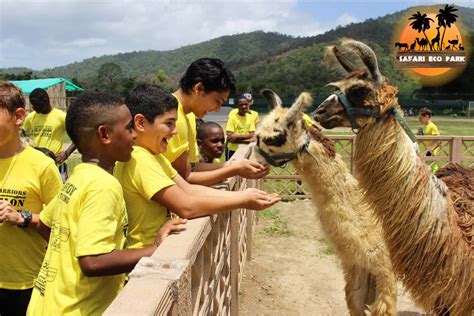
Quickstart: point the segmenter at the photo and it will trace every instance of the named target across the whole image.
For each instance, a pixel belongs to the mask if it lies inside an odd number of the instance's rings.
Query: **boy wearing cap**
[[[240,144],[249,144],[255,140],[255,134],[256,126],[259,120],[258,112],[253,111],[249,108],[253,103],[251,95],[247,93],[240,95],[237,99],[237,109],[233,110],[229,113],[226,128],[227,139],[226,154],[226,160],[229,160],[235,152]]]

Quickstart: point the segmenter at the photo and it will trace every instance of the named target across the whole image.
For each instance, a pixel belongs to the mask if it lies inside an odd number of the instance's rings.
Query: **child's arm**
[[[25,219],[21,216],[20,212],[15,209],[11,204],[6,201],[0,200],[0,223],[4,222],[15,226],[19,225],[23,225],[25,223]],[[22,228],[30,227],[34,229],[38,226],[40,221],[39,218],[39,214],[31,213],[31,219],[28,224],[29,225]]]
[[[75,151],[76,147],[74,143],[71,143],[66,150],[59,153],[56,158],[56,162],[58,163],[62,163]]]
[[[230,177],[238,175],[248,179],[260,179],[267,175],[269,171],[269,167],[254,161],[244,159],[244,160],[228,164],[223,164],[221,168],[212,170],[202,171],[198,171],[204,169],[201,162],[197,164],[197,172],[191,172],[186,180],[190,183],[203,185],[207,186],[215,184],[223,181]]]
[[[185,229],[182,225],[186,223],[187,220],[183,219],[175,219],[165,223],[159,231],[155,239],[154,245],[148,246],[141,249],[117,250],[104,254],[84,256],[78,258],[81,269],[84,274],[89,277],[115,275],[130,272],[142,257],[147,256],[151,256],[158,246],[162,243],[165,238],[174,232],[179,232]]]
[[[255,141],[255,132],[251,132],[247,134],[241,135],[236,135],[235,133],[228,131],[226,132],[228,141],[232,143],[243,143],[247,144],[252,142]]]
[[[216,164],[210,164],[200,163],[196,164],[196,172],[191,172],[191,168],[188,159],[188,154],[186,151],[176,159],[172,164],[173,168],[185,179],[190,183],[209,186],[224,181],[228,178],[238,175],[250,179],[260,179],[267,175],[269,171],[269,167],[261,164],[257,162],[245,159],[239,162]],[[213,165],[209,167],[208,165]]]
[[[243,208],[258,210],[264,209],[280,201],[279,195],[274,194],[269,194],[263,191],[256,189],[248,189],[244,191],[234,192],[227,192],[210,188],[202,188],[188,187],[184,185],[184,189],[179,186],[184,184],[179,178],[176,185],[172,185],[162,189],[151,198],[183,218],[193,218],[213,214],[229,211],[234,209]],[[187,191],[193,194],[186,193]]]

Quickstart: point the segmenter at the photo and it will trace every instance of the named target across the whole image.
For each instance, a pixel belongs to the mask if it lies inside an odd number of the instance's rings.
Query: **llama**
[[[474,308],[473,224],[474,220],[474,172],[466,168],[462,169],[471,185],[467,186],[454,181],[452,185],[457,186],[457,190],[464,190],[468,196],[464,210],[458,209],[452,199],[454,187],[449,190],[445,183],[432,175],[429,168],[418,156],[410,139],[404,131],[398,112],[400,108],[396,95],[398,91],[380,73],[375,54],[366,44],[346,39],[339,47],[334,46],[330,51],[349,74],[346,78],[331,84],[337,91],[320,104],[315,113],[315,118],[325,128],[344,126],[351,127],[357,131],[354,161],[360,186],[366,190],[366,199],[374,208],[377,218],[381,221],[393,268],[418,305],[437,314],[472,315]],[[366,68],[357,68],[351,63],[349,54],[356,54]]]
[[[282,107],[280,98],[270,90],[264,90],[263,93],[274,107],[273,111],[265,117],[257,131],[257,143],[251,158],[264,163],[268,162],[274,165],[280,165],[289,159],[310,189],[313,202],[324,231],[336,249],[336,253],[341,260],[346,282],[345,290],[347,307],[352,315],[364,315],[367,304],[373,315],[395,315],[397,294],[395,275],[392,270],[388,252],[382,237],[381,228],[374,219],[373,212],[362,201],[363,193],[354,177],[347,171],[344,163],[336,153],[334,144],[315,128],[306,128],[302,115],[302,110],[312,104],[312,97],[307,93],[302,93],[289,110]],[[298,153],[290,156],[284,153]]]

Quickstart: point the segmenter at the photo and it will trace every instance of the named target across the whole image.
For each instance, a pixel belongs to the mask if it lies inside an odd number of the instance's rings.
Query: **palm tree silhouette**
[[[458,9],[456,9],[452,6],[446,5],[444,9],[440,9],[438,14],[436,16],[438,22],[438,26],[442,26],[444,28],[442,37],[441,42],[441,50],[443,49],[444,39],[445,34],[446,30],[446,27],[451,27],[451,24],[454,24],[455,21],[458,16],[452,12],[458,11]]]
[[[410,20],[415,20],[409,24],[414,30],[418,31],[418,33],[423,32],[424,35],[426,40],[427,41],[431,51],[432,50],[433,50],[430,42],[425,32],[426,30],[430,28],[430,21],[434,22],[434,20],[428,17],[427,18],[427,14],[421,14],[418,10],[417,13],[412,15],[409,19]]]

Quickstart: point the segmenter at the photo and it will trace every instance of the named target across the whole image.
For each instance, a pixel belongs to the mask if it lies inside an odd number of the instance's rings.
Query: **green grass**
[[[320,254],[327,255],[333,255],[335,254],[335,250],[334,249],[330,244],[327,239],[323,238],[319,238],[318,241],[319,242],[323,244],[324,244],[324,248],[320,251]]]
[[[468,119],[464,117],[457,118],[453,118],[445,116],[436,116],[431,119],[437,125],[441,135],[460,136],[474,136],[474,119]],[[336,130],[324,130],[322,134],[329,135],[353,135],[352,131],[348,128],[339,128]],[[412,130],[416,133],[419,128],[424,126],[419,122],[417,117],[409,117],[405,119]]]
[[[438,127],[440,131],[441,135],[462,136],[474,136],[474,118],[469,119],[466,117],[460,117],[454,118],[450,116],[435,116],[431,119]],[[322,134],[329,135],[354,135],[350,128],[340,128],[336,130],[324,130]],[[411,129],[415,132],[417,131],[419,127],[423,127],[423,125],[419,122],[417,117],[405,117],[406,120]],[[225,122],[221,123],[225,129]],[[266,115],[267,113],[262,114]]]
[[[267,221],[263,229],[263,233],[270,236],[281,236],[285,237],[292,236],[295,234],[288,228],[288,221],[282,219],[280,215],[280,211],[276,209],[267,209],[257,213],[258,217]]]

